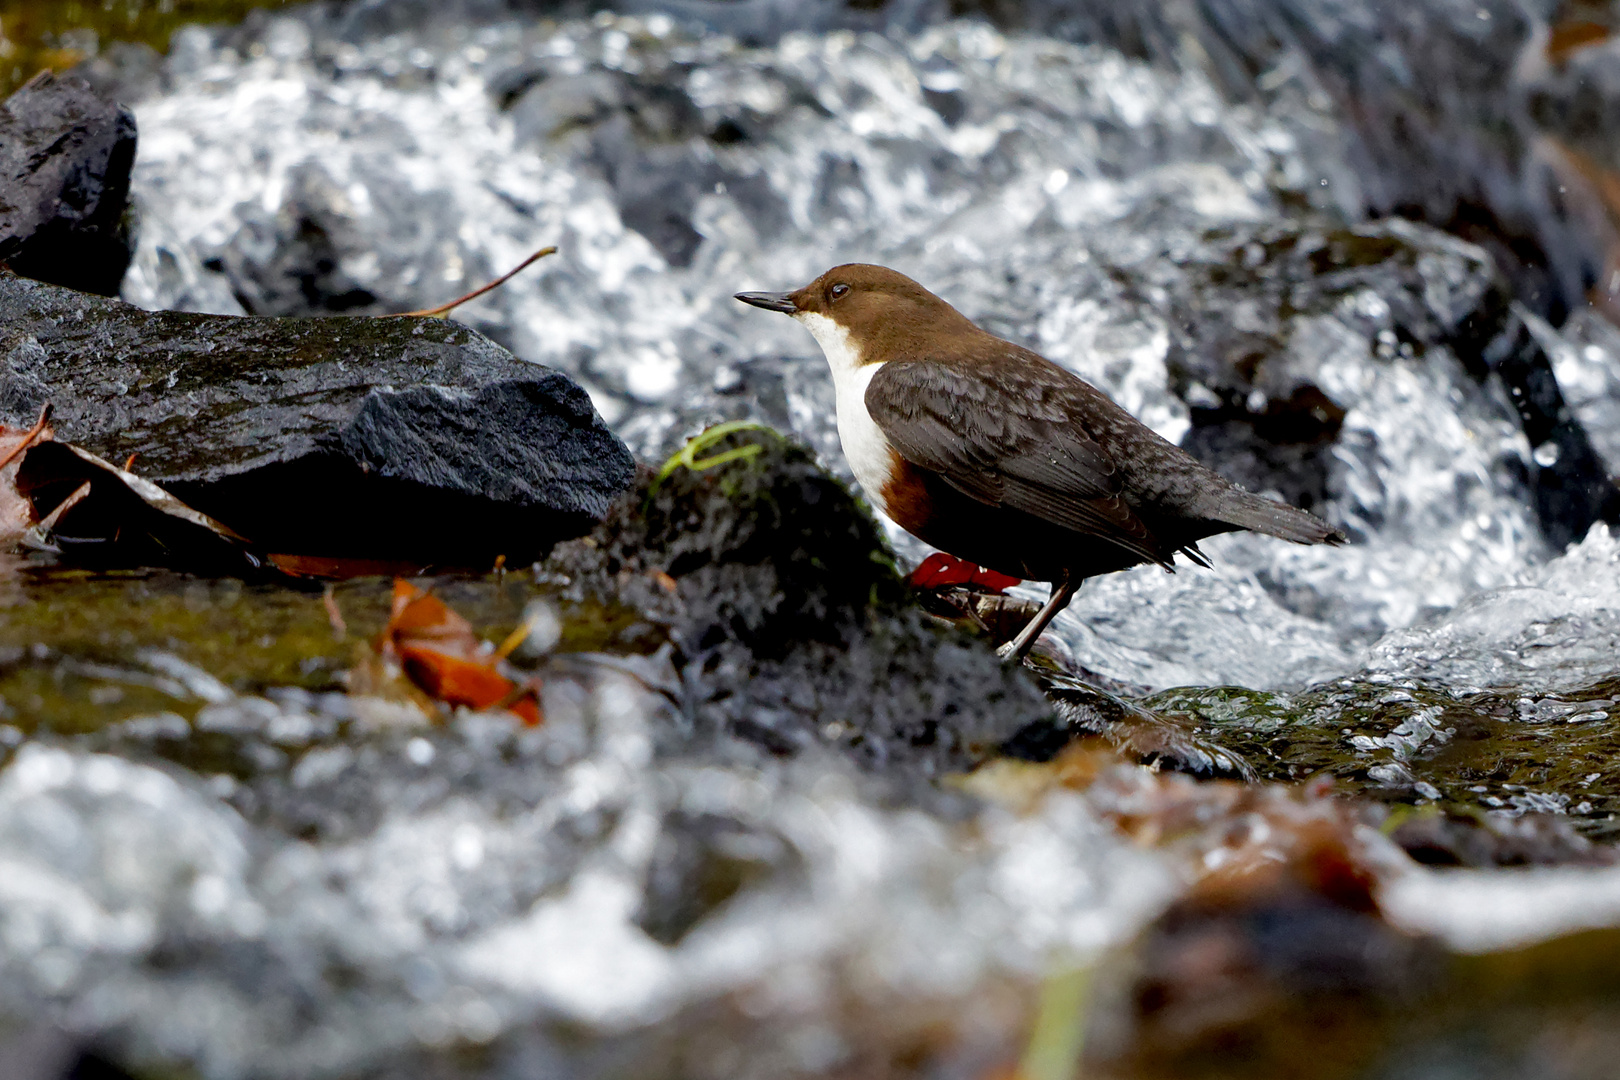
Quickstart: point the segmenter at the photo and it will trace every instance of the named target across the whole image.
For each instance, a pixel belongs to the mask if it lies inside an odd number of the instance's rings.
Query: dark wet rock
[[[1612,475],[1620,475],[1620,326],[1610,322],[1595,312],[1577,313],[1554,336],[1545,325],[1530,320],[1531,328],[1552,357],[1560,391],[1570,412],[1589,435]]]
[[[573,76],[551,76],[543,69],[532,71],[528,69],[506,73],[490,88],[497,97],[507,102],[514,126],[514,133],[519,140],[544,143],[563,138],[579,128],[600,123],[624,106],[623,79],[607,72],[593,71]]]
[[[626,603],[669,630],[678,682],[672,693],[690,733],[723,731],[784,757],[823,744],[839,745],[873,766],[929,774],[970,765],[1049,711],[1036,685],[1022,672],[1005,668],[986,643],[938,627],[912,603],[873,520],[807,452],[767,432],[733,434],[702,452],[698,464],[734,449],[745,456],[705,469],[678,468],[661,482],[647,475],[589,539],[561,545],[543,568],[567,586],[564,596]]]
[[[155,313],[5,276],[0,279],[0,420],[16,425],[32,418],[44,401],[54,402],[56,435],[120,463],[133,454],[135,472],[247,537],[260,551],[389,558],[483,566],[500,554],[514,561],[534,558],[557,540],[587,531],[631,478],[629,451],[605,428],[584,391],[558,372],[521,362],[473,331],[444,321],[417,319],[284,320]]]
[[[1193,724],[1180,723],[1085,682],[1082,678],[1051,670],[1040,670],[1039,683],[1054,707],[1055,717],[1029,725],[1015,734],[1002,748],[1008,756],[1035,761],[1049,761],[1074,739],[1090,735],[1101,736],[1127,758],[1145,765],[1207,779],[1257,780],[1256,770],[1237,753],[1200,734]]]
[[[0,260],[22,275],[92,293],[115,295],[132,257],[126,210],[137,139],[132,113],[98,96],[84,80],[43,74],[17,91],[0,108]]]
[[[97,1052],[82,1045],[80,1040],[62,1029],[47,1023],[37,1023],[14,1029],[0,1020],[0,1075],[10,1080],[131,1080],[130,1074]]]
[[[1182,444],[1221,473],[1255,490],[1276,490],[1295,505],[1317,508],[1334,496],[1329,471],[1346,412],[1314,368],[1330,361],[1325,342],[1301,349],[1298,339],[1318,317],[1332,317],[1365,334],[1373,349],[1372,361],[1450,352],[1476,381],[1500,378],[1532,448],[1538,451],[1528,464],[1530,492],[1544,534],[1559,548],[1583,537],[1595,521],[1620,522],[1620,495],[1584,429],[1565,404],[1547,354],[1511,306],[1509,288],[1483,252],[1428,230],[1395,222],[1314,230],[1308,223],[1209,236],[1200,257],[1145,269],[1146,283],[1172,296],[1171,345],[1167,361],[1174,391],[1189,404],[1192,427]]]
[[[1551,20],[1547,40],[1542,43],[1541,56],[1529,68],[1524,100],[1529,117],[1539,129],[1552,135],[1566,151],[1564,164],[1585,172],[1620,169],[1620,63],[1620,18],[1610,4],[1577,2],[1565,5],[1564,17]],[[1599,294],[1614,297],[1620,290],[1607,282],[1598,282]]]
[[[345,227],[352,209],[343,190],[318,164],[298,168],[283,202],[272,215],[244,206],[239,231],[218,257],[217,271],[225,275],[244,311],[261,316],[309,315],[341,313],[377,313],[384,309],[376,294],[344,268],[365,253],[364,242]]]
[[[1288,697],[1233,687],[1171,689],[1140,700],[1140,707],[1197,732],[1248,761],[1263,780],[1295,782],[1314,776],[1332,776],[1341,792],[1419,808],[1396,808],[1414,850],[1428,849],[1427,862],[1518,864],[1601,859],[1587,841],[1613,841],[1620,801],[1608,779],[1619,749],[1610,717],[1620,691],[1612,677],[1581,689],[1555,694],[1507,691],[1460,693],[1412,684],[1337,680]],[[1438,806],[1447,823],[1423,824],[1433,808]],[[1555,815],[1558,826],[1539,819]]]
[[[1156,920],[1133,947],[1127,961],[1106,977],[1085,1048],[1089,1067],[1107,1075],[1216,1076],[1284,1076],[1297,1074],[1294,1063],[1312,1060],[1311,1076],[1354,1077],[1379,1053],[1380,1043],[1368,1037],[1424,997],[1433,978],[1445,971],[1446,954],[1436,941],[1399,931],[1384,920],[1374,896],[1374,878],[1343,838],[1319,826],[1303,825],[1305,850],[1290,854],[1282,865],[1266,862],[1208,876]]]
[[[1575,830],[1568,820],[1549,814],[1528,814],[1518,818],[1487,814],[1467,819],[1435,813],[1405,815],[1385,826],[1389,836],[1416,861],[1427,865],[1483,867],[1580,864],[1607,865],[1617,860],[1614,847],[1596,845]]]
[[[1546,352],[1522,320],[1513,318],[1507,331],[1485,346],[1480,356],[1505,383],[1526,435],[1533,449],[1533,495],[1538,516],[1549,541],[1563,548],[1583,538],[1595,522],[1620,523],[1620,493],[1605,461],[1595,448],[1590,434],[1567,404]]]
[[[658,846],[648,867],[646,888],[636,922],[650,937],[666,945],[676,945],[693,927],[751,884],[778,875],[803,874],[802,858],[786,838],[722,815],[678,812],[666,816]]]
[[[693,65],[669,64],[636,74],[596,71],[574,74],[544,66],[517,68],[496,79],[491,91],[509,107],[518,141],[548,152],[568,149],[612,188],[623,224],[643,235],[672,267],[690,266],[703,237],[692,221],[699,199],[716,191],[729,193],[763,232],[775,232],[787,217],[783,201],[763,176],[740,172],[716,159],[715,148],[753,140],[752,125],[745,116],[708,116],[692,99],[686,87]]]

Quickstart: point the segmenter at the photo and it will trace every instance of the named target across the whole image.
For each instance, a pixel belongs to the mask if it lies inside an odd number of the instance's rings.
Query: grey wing
[[[987,505],[1011,507],[1071,530],[1105,539],[1146,560],[1168,566],[1171,555],[1121,497],[1120,477],[1112,459],[1074,420],[1076,390],[1061,371],[1047,372],[1038,367],[1017,371],[999,370],[994,387],[974,369],[933,362],[889,362],[874,375],[864,396],[868,411],[894,447],[908,462],[936,473],[959,491]]]

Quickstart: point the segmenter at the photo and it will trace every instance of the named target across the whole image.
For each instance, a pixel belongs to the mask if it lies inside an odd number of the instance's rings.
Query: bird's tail
[[[1304,544],[1340,544],[1346,542],[1345,534],[1312,514],[1269,498],[1234,488],[1228,491],[1219,512],[1215,515],[1217,519],[1237,527]]]

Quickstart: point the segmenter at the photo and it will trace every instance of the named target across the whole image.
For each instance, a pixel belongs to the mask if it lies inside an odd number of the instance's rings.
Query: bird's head
[[[754,306],[791,315],[806,326],[826,348],[831,337],[850,341],[867,363],[890,357],[893,346],[930,338],[939,333],[975,330],[972,323],[941,299],[906,276],[888,268],[869,264],[847,264],[832,268],[799,290],[785,293],[748,292],[736,294],[736,299]]]

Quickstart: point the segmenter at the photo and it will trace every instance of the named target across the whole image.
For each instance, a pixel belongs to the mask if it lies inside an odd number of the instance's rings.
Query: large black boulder
[[[245,536],[262,552],[411,560],[423,563],[485,566],[498,555],[527,560],[591,528],[633,478],[632,456],[598,416],[584,390],[558,371],[522,362],[478,333],[455,323],[423,318],[250,318],[154,312],[0,273],[0,422],[23,426],[47,400],[55,406],[55,434],[117,463],[135,454],[134,471]]]
[[[133,254],[125,215],[136,146],[136,124],[128,109],[102,99],[81,79],[41,73],[0,105],[0,260],[28,277],[110,297],[117,293]]]

